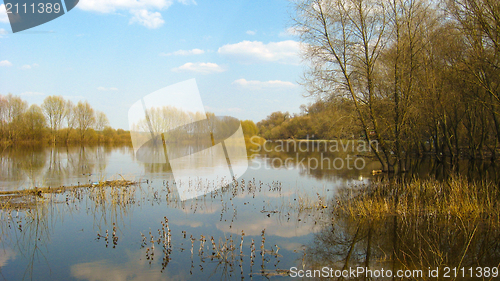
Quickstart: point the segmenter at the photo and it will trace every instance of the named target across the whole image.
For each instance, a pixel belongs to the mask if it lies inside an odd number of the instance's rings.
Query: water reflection
[[[132,142],[137,160],[147,163],[168,163],[172,171],[181,200],[187,200],[213,191],[220,188],[226,184],[223,178],[237,178],[243,175],[248,166],[245,141],[240,121],[235,118],[227,116],[216,116],[205,112],[195,80],[191,79],[156,91],[142,98],[133,104],[129,111],[129,124]],[[211,186],[204,184],[200,188],[188,190],[187,185],[192,180],[205,182],[207,180],[215,183]]]
[[[208,196],[193,200],[181,201],[178,195],[150,183],[125,187],[103,186],[69,189],[62,193],[49,193],[31,198],[32,204],[20,208],[16,205],[15,209],[3,208],[1,230],[3,247],[20,254],[22,258],[3,270],[14,279],[31,279],[36,276],[42,279],[59,279],[50,271],[54,266],[69,269],[73,277],[93,280],[108,279],[112,273],[114,279],[134,280],[167,278],[200,279],[208,274],[231,279],[236,276],[248,276],[279,275],[283,273],[278,266],[281,256],[278,252],[278,244],[283,247],[282,252],[287,252],[285,243],[277,240],[279,226],[274,223],[259,226],[255,218],[253,226],[243,224],[235,233],[220,231],[219,227],[224,228],[223,221],[229,223],[230,216],[234,221],[233,230],[240,227],[239,222],[247,217],[236,218],[237,209],[248,205],[237,202],[239,194],[279,192],[278,185],[269,185],[249,183],[234,182],[229,186]],[[160,215],[166,215],[173,218],[169,225],[155,223]],[[141,231],[147,238],[142,250],[138,252]],[[255,242],[260,235],[264,241],[264,232],[268,229],[266,245]],[[63,262],[58,257],[62,249],[66,254]],[[118,259],[113,250],[122,253]],[[80,255],[74,260],[68,256]],[[191,264],[188,276],[187,264]],[[157,206],[168,206],[167,210]],[[166,240],[168,228],[168,249]],[[277,217],[269,219],[276,222]],[[292,230],[294,226],[284,228]],[[222,224],[215,225],[216,220]]]
[[[314,234],[314,239],[307,244],[300,269],[319,269],[324,266],[340,271],[361,267],[375,271],[390,271],[394,280],[474,280],[498,277],[498,268],[500,264],[500,226],[496,213],[486,212],[477,214],[462,210],[455,212],[450,205],[447,213],[442,213],[436,208],[422,206],[417,208],[417,213],[398,205],[399,212],[384,216],[359,214],[356,203],[352,204],[347,197],[339,196],[331,203],[339,208],[332,208],[321,225],[321,230]],[[386,205],[399,204],[389,191],[384,196]],[[410,272],[421,274],[418,278],[396,277],[398,271],[410,274]],[[370,278],[363,274],[348,280],[382,280],[385,278]],[[366,200],[362,198],[376,198],[378,196],[360,195],[357,200]],[[374,201],[372,206],[374,210],[385,208]],[[490,271],[488,276],[478,276],[484,269]],[[430,276],[429,269],[435,270],[436,276]],[[401,196],[398,200],[407,200],[408,198]],[[392,188],[393,193],[397,193],[396,188]],[[419,204],[416,198],[414,204]],[[336,276],[339,281],[342,277]],[[448,192],[442,189],[442,193]],[[454,267],[457,272],[453,272]],[[494,277],[493,272],[497,272]]]
[[[132,252],[128,252],[127,254],[125,263],[117,263],[111,260],[100,260],[92,262],[82,263],[71,266],[71,276],[79,279],[88,280],[110,280],[125,281],[160,280],[185,280],[189,279],[189,273],[184,271],[177,271],[168,269],[164,272],[148,270],[149,266],[146,260],[142,259],[142,251],[136,251]]]
[[[345,146],[339,145],[336,150],[327,143],[310,141],[290,141],[281,141],[269,142],[262,146],[254,150],[254,157],[258,157],[266,161],[261,165],[266,169],[278,169],[282,168],[299,170],[300,175],[313,177],[317,179],[334,180],[340,178],[357,178],[369,175],[374,170],[380,169],[380,163],[375,159],[368,157],[368,153],[363,150],[358,148],[359,143],[365,143],[362,141],[351,141],[345,144]]]
[[[96,182],[103,179],[107,179],[119,171],[125,175],[134,172],[141,171],[138,166],[130,162],[132,152],[130,147],[124,146],[115,147],[111,146],[96,146],[90,147],[84,146],[64,147],[29,146],[25,147],[7,148],[0,156],[0,187],[4,190],[16,190],[37,187],[72,185],[83,183]],[[109,167],[109,158],[113,155],[124,157],[129,163],[120,167]]]
[[[397,270],[422,270],[425,274],[418,280],[437,280],[427,275],[428,268],[439,268],[441,272],[439,280],[450,280],[443,277],[445,267],[455,268],[498,267],[500,259],[500,251],[499,228],[480,221],[473,221],[467,222],[460,219],[446,219],[435,217],[427,217],[403,219],[396,217],[377,220],[354,220],[347,218],[332,216],[332,224],[322,228],[308,245],[305,255],[305,264],[304,268],[315,269],[328,266],[336,270],[344,270],[349,268],[364,267],[374,270],[383,268],[396,274]],[[477,277],[468,278],[456,278],[460,280],[477,280]],[[371,279],[363,276],[351,280],[366,280]]]
[[[259,154],[250,159],[248,171],[238,180],[227,179],[227,185],[208,194],[184,201],[170,180],[171,172],[163,163],[141,164],[134,161],[133,151],[130,147],[40,148],[33,147],[28,150],[7,150],[2,155],[2,185],[8,189],[23,188],[28,185],[73,185],[119,174],[135,178],[139,184],[126,187],[97,186],[71,189],[61,193],[46,193],[23,198],[8,198],[10,205],[3,205],[0,211],[0,266],[5,280],[37,279],[46,280],[65,280],[72,279],[105,280],[111,277],[118,280],[169,279],[194,280],[211,279],[251,279],[281,278],[291,268],[320,268],[324,265],[340,269],[358,265],[372,268],[405,269],[451,266],[496,266],[500,263],[499,225],[486,216],[470,217],[438,216],[434,215],[373,217],[348,216],[337,211],[339,188],[350,189],[356,184],[370,184],[371,175],[370,166],[360,171],[348,171],[332,169],[315,170],[298,166],[264,168],[269,159],[295,157],[287,154]],[[457,168],[462,174],[484,168],[488,177],[494,178],[494,164],[465,164]],[[439,165],[432,166],[421,162],[421,174],[430,169],[445,170]],[[303,153],[297,159],[307,159],[318,155]],[[168,218],[168,230],[164,222]]]

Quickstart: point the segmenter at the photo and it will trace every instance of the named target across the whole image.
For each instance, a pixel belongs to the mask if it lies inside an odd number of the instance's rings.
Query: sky
[[[81,0],[75,8],[62,16],[42,25],[20,32],[12,33],[4,5],[0,5],[0,94],[5,95],[9,93],[20,96],[31,104],[41,104],[46,96],[59,95],[76,103],[80,100],[87,100],[95,109],[106,113],[112,127],[128,129],[128,110],[136,101],[157,90],[192,78],[196,80],[205,110],[220,115],[226,115],[245,120],[259,121],[275,111],[299,112],[299,106],[312,101],[302,96],[306,93],[300,83],[304,68],[300,55],[300,44],[293,31],[291,16],[294,11],[287,0],[235,0],[227,1],[189,0]]]

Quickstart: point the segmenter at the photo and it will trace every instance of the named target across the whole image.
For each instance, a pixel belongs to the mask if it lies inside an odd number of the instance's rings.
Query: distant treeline
[[[28,106],[27,102],[16,96],[9,94],[5,96],[0,95],[0,140],[4,145],[9,144],[43,143],[66,144],[70,144],[83,143],[87,144],[96,143],[130,143],[130,132],[120,129],[114,129],[110,127],[108,119],[104,113],[93,109],[87,101],[79,101],[76,105],[72,102],[60,96],[48,96],[40,106],[35,104]]]
[[[122,129],[114,129],[110,127],[108,119],[104,113],[93,109],[87,101],[80,101],[76,104],[59,96],[48,96],[40,106],[35,104],[28,106],[27,102],[16,96],[9,94],[5,96],[0,95],[0,142],[3,146],[15,144],[28,144],[32,143],[43,144],[61,144],[65,145],[76,144],[131,144],[130,132]],[[259,132],[256,126],[252,120],[246,120],[241,122],[246,142],[250,143],[249,139]]]

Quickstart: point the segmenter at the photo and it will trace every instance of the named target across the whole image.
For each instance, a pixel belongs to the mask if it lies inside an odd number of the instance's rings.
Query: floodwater
[[[349,266],[367,266],[373,268],[411,268],[414,263],[396,263],[390,252],[415,250],[401,246],[407,243],[433,243],[436,238],[442,243],[434,247],[454,250],[454,244],[446,243],[440,233],[449,233],[449,239],[458,239],[472,234],[453,232],[433,217],[416,223],[389,218],[386,222],[368,223],[336,217],[332,210],[335,195],[338,190],[369,183],[379,166],[375,159],[365,158],[357,162],[357,168],[340,165],[342,159],[362,156],[346,153],[326,156],[337,160],[336,166],[315,154],[304,155],[290,152],[257,153],[249,157],[249,168],[238,180],[224,179],[226,186],[203,196],[181,202],[174,183],[171,171],[167,164],[145,164],[135,159],[133,149],[127,146],[113,147],[96,146],[92,147],[35,147],[5,150],[1,155],[0,186],[1,190],[13,190],[91,184],[113,179],[134,180],[137,184],[126,187],[113,187],[98,185],[12,199],[8,208],[5,201],[0,212],[0,280],[241,280],[284,279],[295,273],[289,269],[320,269],[324,265],[341,270]],[[500,259],[499,229],[475,229],[474,235],[480,237],[483,244],[468,243],[481,251],[481,256],[469,253],[458,261],[463,264],[489,260],[483,266],[494,266]],[[430,233],[420,237],[408,229],[420,229],[419,233]],[[429,225],[440,225],[439,232]],[[440,237],[431,237],[431,232]],[[455,247],[464,247],[462,242]]]

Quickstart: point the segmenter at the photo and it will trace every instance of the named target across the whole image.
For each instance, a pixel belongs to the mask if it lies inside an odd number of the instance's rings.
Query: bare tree
[[[96,124],[96,130],[101,131],[103,131],[105,127],[109,126],[109,121],[105,113],[100,111],[98,111],[96,115],[96,121],[95,126]]]
[[[6,134],[7,120],[7,116],[8,102],[6,98],[4,96],[0,95],[0,137],[2,140],[5,136],[3,135]]]
[[[430,137],[436,156],[446,153],[457,156],[465,113],[464,108],[470,93],[462,93],[461,82],[464,78],[456,75],[453,70],[460,55],[460,39],[455,35],[461,31],[453,25],[448,18],[439,13],[435,2],[420,0],[387,0],[383,1],[361,0],[297,0],[295,26],[305,47],[303,57],[310,62],[310,68],[305,77],[305,86],[309,93],[332,100],[332,96],[347,98],[351,101],[366,138],[385,170],[405,170],[411,151],[422,151]],[[483,139],[488,139],[487,129],[488,122],[480,122],[485,127]],[[487,81],[498,81],[499,75],[490,75]],[[377,140],[381,151],[377,151],[372,140]],[[473,118],[479,122],[482,113]],[[460,1],[491,1],[487,0],[455,0]]]
[[[417,132],[421,122],[417,106],[427,91],[422,91],[422,83],[425,78],[425,69],[426,51],[433,42],[429,42],[435,38],[431,35],[439,28],[438,16],[427,1],[417,0],[390,0],[388,4],[388,12],[390,37],[387,42],[387,46],[381,57],[381,74],[377,82],[381,92],[389,107],[385,109],[383,121],[386,128],[390,128],[386,132],[387,136],[394,141],[390,148],[394,152],[395,163],[400,171],[405,170],[405,164],[410,150],[417,150],[420,145],[421,136]]]
[[[65,108],[66,104],[64,100],[61,96],[49,96],[45,98],[42,104],[42,108],[45,115],[47,117],[51,133],[53,139],[53,143],[57,142],[56,141],[56,134],[57,130],[59,130],[65,116],[66,112]]]
[[[22,116],[26,111],[28,107],[27,102],[18,97],[11,95],[13,94],[8,94],[6,98],[7,102],[7,106],[5,114],[6,118],[6,122],[8,125],[8,129],[7,138],[10,140],[14,140],[21,135],[22,121]]]
[[[67,143],[69,142],[69,138],[71,131],[75,126],[76,124],[75,111],[75,107],[73,103],[69,100],[65,101],[65,106],[64,111],[65,109],[64,117],[66,125],[65,123],[67,129],[65,138]]]
[[[89,129],[93,127],[96,121],[95,114],[93,109],[87,101],[83,102],[79,101],[77,105],[74,109],[74,114],[75,120],[79,133],[80,137],[80,141],[83,143],[85,139],[86,134]]]
[[[448,10],[457,22],[465,43],[463,50],[462,63],[457,66],[466,74],[462,76],[471,84],[475,85],[479,88],[472,92],[474,98],[478,105],[483,106],[490,114],[496,134],[496,143],[492,150],[494,155],[496,150],[496,146],[500,141],[500,2],[496,0],[447,0]]]
[[[311,62],[312,67],[306,78],[309,91],[318,94],[337,94],[346,95],[352,100],[366,138],[385,170],[392,167],[389,149],[383,137],[376,111],[376,104],[380,97],[377,91],[375,82],[376,76],[375,72],[378,59],[387,42],[387,8],[384,2],[369,0],[334,0],[330,1],[316,0],[305,0],[296,3],[297,16],[295,20],[295,25],[301,36],[301,40],[306,44],[305,59]],[[380,142],[381,154],[372,140],[373,138]]]

